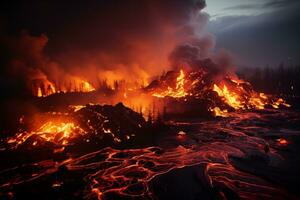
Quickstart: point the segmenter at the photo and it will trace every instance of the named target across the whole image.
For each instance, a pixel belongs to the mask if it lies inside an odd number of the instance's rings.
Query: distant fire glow
[[[123,85],[118,84],[113,87],[109,87],[112,91],[120,93],[118,101],[121,101],[130,107],[135,108],[140,107],[140,110],[146,118],[146,112],[150,110],[150,103],[153,98],[163,99],[167,97],[186,101],[186,97],[206,98],[202,95],[208,92],[216,92],[219,97],[228,108],[224,108],[220,105],[210,106],[208,110],[216,116],[225,117],[229,117],[229,108],[236,110],[241,110],[256,109],[260,110],[265,109],[268,105],[278,110],[279,106],[290,107],[282,98],[273,98],[263,93],[259,93],[251,89],[250,83],[244,81],[236,78],[231,78],[225,75],[222,80],[218,82],[206,85],[200,88],[196,85],[203,84],[203,79],[207,72],[201,71],[185,71],[182,69],[174,73],[177,75],[173,80],[167,77],[167,81],[163,81],[158,87],[151,89],[151,93],[144,93],[143,90],[144,86],[136,87],[129,87],[126,82],[122,82]],[[59,88],[54,86],[54,84],[49,81],[44,81],[42,84],[43,87],[38,87],[37,96],[44,97],[55,93],[66,92],[89,92],[98,90],[88,82],[78,78],[75,78],[73,83],[68,87],[63,87]],[[78,111],[81,107],[80,105],[74,109]]]
[[[38,81],[38,83],[34,85],[32,89],[34,95],[40,97],[44,97],[57,93],[76,92],[90,92],[95,90],[95,88],[88,82],[79,78],[73,78],[70,82],[65,84],[66,85],[56,85],[53,83],[47,80],[42,80]]]

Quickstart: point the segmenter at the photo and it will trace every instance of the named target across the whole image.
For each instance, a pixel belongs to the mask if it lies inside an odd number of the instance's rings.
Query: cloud
[[[299,2],[298,0],[269,0],[269,1],[263,4],[263,8],[282,8],[286,7],[291,6],[296,3],[300,3]]]
[[[300,48],[298,44],[300,43],[300,29],[298,24],[300,17],[299,9],[300,7],[298,3],[293,6],[289,3],[297,3],[291,0],[292,1],[286,1],[287,7],[286,7],[262,14],[254,16],[227,16],[219,18],[216,20],[210,21],[209,28],[216,36],[217,40],[217,48],[225,48],[231,51],[236,57],[237,64],[245,66],[263,66],[267,64],[277,65],[281,62],[287,62],[296,64],[300,64]]]
[[[240,4],[242,5],[237,5],[229,7],[224,8],[223,10],[244,10],[255,9],[259,9],[261,8],[261,4]]]
[[[224,8],[223,10],[264,10],[268,9],[272,10],[275,9],[279,9],[291,6],[300,2],[297,0],[265,0],[263,1],[255,1],[250,4],[251,3],[243,4],[239,4],[237,5]]]

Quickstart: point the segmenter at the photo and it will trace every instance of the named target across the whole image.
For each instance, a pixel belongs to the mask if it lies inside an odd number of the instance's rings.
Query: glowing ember
[[[185,83],[185,75],[183,70],[180,70],[179,76],[177,77],[176,81],[176,85],[175,89],[171,87],[168,87],[167,90],[160,93],[155,93],[152,95],[159,98],[163,98],[167,96],[177,98],[179,98],[187,96],[188,93],[186,92],[184,87]]]
[[[17,148],[17,146],[23,143],[33,136],[37,136],[45,141],[51,142],[60,145],[67,145],[69,141],[68,140],[73,138],[78,134],[82,135],[86,132],[78,126],[77,126],[72,122],[55,122],[49,121],[44,124],[36,131],[29,132],[25,132],[17,134],[15,138],[11,138],[6,142],[9,144],[15,144]],[[34,140],[32,144],[34,146],[38,145],[38,140]]]
[[[281,139],[277,139],[277,141],[280,145],[284,146],[288,144],[288,141],[285,139],[283,138],[279,138]]]

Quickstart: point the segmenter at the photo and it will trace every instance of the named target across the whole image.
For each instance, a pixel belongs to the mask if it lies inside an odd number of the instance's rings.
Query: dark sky
[[[127,62],[126,58],[132,57],[137,52],[129,50],[125,56],[126,49],[136,48],[131,46],[133,39],[151,42],[155,40],[158,47],[167,36],[161,37],[157,36],[165,34],[165,29],[183,26],[189,14],[194,7],[202,7],[200,1],[192,0],[145,0],[141,1],[135,0],[103,0],[77,1],[59,1],[47,0],[43,1],[33,0],[2,0],[0,4],[0,32],[4,40],[8,36],[20,34],[21,30],[26,30],[32,35],[46,34],[49,40],[46,50],[48,54],[60,57],[64,54],[68,54],[70,49],[86,50],[90,52],[97,51],[113,52],[123,58],[122,62]],[[207,7],[206,12],[212,16],[209,25],[209,29],[216,37],[216,48],[224,48],[230,51],[233,55],[237,64],[244,66],[263,66],[267,64],[276,65],[282,62],[300,64],[300,38],[300,4],[298,0],[231,0],[227,1],[207,0]],[[138,45],[139,51],[145,46]]]
[[[95,0],[83,1],[23,0],[18,1],[14,0],[4,0],[0,2],[0,31],[2,44],[10,42],[8,46],[18,50],[35,48],[37,52],[33,52],[30,59],[34,58],[35,62],[30,61],[25,63],[31,68],[36,68],[32,64],[41,65],[42,62],[36,62],[37,58],[42,56],[42,50],[56,62],[55,64],[60,65],[60,70],[66,70],[72,74],[76,73],[76,68],[85,68],[84,72],[88,73],[94,70],[87,70],[97,66],[103,69],[107,69],[111,70],[123,68],[138,69],[130,72],[132,74],[136,73],[141,74],[144,67],[153,75],[155,69],[162,71],[162,65],[166,65],[166,61],[167,55],[178,41],[193,32],[186,26],[192,12],[199,12],[205,5],[204,0],[166,0],[162,1],[158,0]],[[24,62],[24,54],[27,53],[23,51],[18,53],[22,55],[22,62]],[[118,76],[125,73],[126,69],[119,71]],[[23,30],[27,30],[28,34],[20,34]],[[46,73],[46,68],[40,67]],[[15,50],[12,54],[17,55]],[[44,39],[41,34],[45,34]],[[20,36],[20,40],[16,39]]]
[[[18,34],[22,30],[27,30],[30,34],[35,35],[46,34],[51,41],[48,45],[56,50],[66,46],[65,44],[76,47],[99,48],[99,41],[103,47],[110,48],[113,41],[106,42],[105,40],[110,39],[118,43],[118,38],[122,38],[124,34],[131,36],[139,36],[147,37],[150,33],[153,36],[160,34],[157,28],[161,24],[167,26],[176,26],[185,23],[191,10],[198,7],[203,7],[200,2],[203,0],[166,0],[162,1],[158,0],[97,0],[81,1],[25,0],[2,0],[0,9],[1,28],[9,34]]]

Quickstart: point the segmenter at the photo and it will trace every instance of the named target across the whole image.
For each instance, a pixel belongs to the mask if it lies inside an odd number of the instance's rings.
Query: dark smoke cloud
[[[206,59],[204,58],[209,58],[214,46],[215,46],[214,40],[213,36],[209,35],[207,35],[204,37],[196,38],[192,40],[191,39],[188,43],[180,44],[174,48],[174,50],[170,53],[169,60],[172,66],[176,67],[180,67],[180,65],[185,65],[183,64],[191,65],[197,60]]]
[[[8,61],[6,65],[12,75],[17,74],[30,80],[47,78],[51,81],[56,82],[76,76],[90,81],[94,83],[100,78],[129,79],[148,78],[170,67],[177,68],[179,63],[195,59],[213,58],[211,52],[214,46],[214,38],[205,32],[208,16],[200,11],[205,7],[205,0],[126,0],[120,0],[76,1],[72,3],[51,1],[37,1],[29,0],[16,3],[7,3],[2,6],[0,17],[4,28],[1,34],[7,36],[1,43],[8,47],[10,54],[6,56]],[[32,35],[21,31],[28,30]]]

